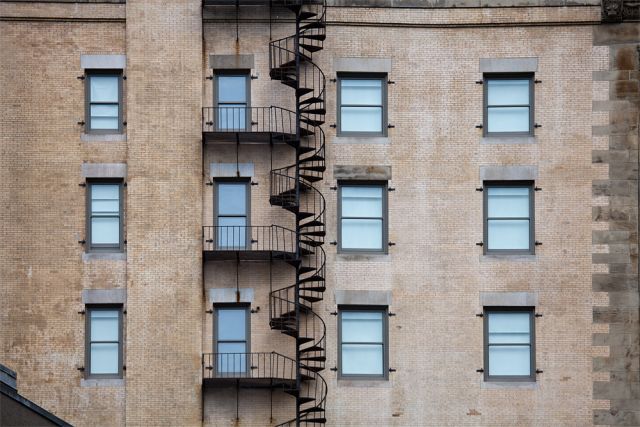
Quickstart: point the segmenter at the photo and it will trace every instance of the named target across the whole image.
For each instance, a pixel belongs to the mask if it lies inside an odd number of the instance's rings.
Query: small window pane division
[[[248,235],[247,230],[248,223],[247,219],[248,215],[248,182],[219,182],[217,185],[217,248],[220,250],[242,250],[246,248]]]
[[[217,355],[216,368],[218,374],[247,373],[247,367],[248,339],[247,335],[248,327],[248,309],[245,307],[220,307],[216,309],[217,313],[216,338],[216,351]]]
[[[528,251],[531,247],[530,237],[531,231],[531,211],[530,207],[531,185],[515,186],[506,186],[492,185],[486,187],[487,195],[487,250],[515,250]]]
[[[363,375],[384,376],[384,319],[382,310],[356,310],[352,311],[344,310],[341,314],[341,375]]]
[[[374,186],[354,185],[342,185],[341,190],[341,249],[383,250],[383,228],[384,224],[383,207],[383,187],[379,185]]]
[[[120,247],[121,236],[120,235],[121,214],[120,209],[121,203],[120,201],[121,183],[90,183],[90,190],[91,197],[90,204],[90,224],[91,246],[95,248],[116,248]]]
[[[120,126],[119,120],[120,114],[120,106],[119,102],[120,98],[120,75],[89,75],[89,128],[92,130],[119,130]]]
[[[91,308],[89,311],[90,324],[89,339],[89,374],[106,375],[118,375],[120,371],[120,310],[116,308]]]
[[[531,129],[530,117],[531,109],[530,91],[531,79],[526,77],[521,78],[488,78],[486,83],[487,85],[487,133],[530,133]]]
[[[342,77],[340,80],[340,132],[369,133],[383,133],[384,102],[383,95],[383,78],[348,78]]]
[[[241,75],[217,75],[217,104],[218,108],[217,121],[217,130],[237,131],[244,130],[247,128],[247,122],[248,92],[247,94],[248,77],[245,73]]]
[[[532,311],[503,311],[493,310],[487,312],[487,329],[488,337],[487,341],[488,377],[532,377]]]

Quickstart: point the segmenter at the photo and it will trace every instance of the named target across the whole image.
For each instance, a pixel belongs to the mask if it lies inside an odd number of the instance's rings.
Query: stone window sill
[[[515,381],[511,382],[505,381],[501,382],[497,381],[496,382],[488,381],[482,381],[481,386],[482,389],[497,389],[502,390],[506,389],[515,390],[535,390],[539,388],[538,383],[530,381]]]
[[[126,261],[126,252],[83,252],[82,257],[83,262],[98,261],[98,260],[119,261]]]
[[[333,143],[346,144],[389,144],[391,140],[387,137],[366,137],[344,136],[342,137],[336,137],[333,139]]]
[[[537,262],[537,257],[534,253],[533,255],[527,254],[512,254],[514,255],[506,254],[484,254],[479,256],[481,262],[500,262],[504,261],[513,262]]]
[[[119,378],[99,379],[89,378],[91,379],[81,379],[81,387],[125,387],[125,381],[123,378]]]
[[[491,136],[487,137],[482,137],[480,142],[483,144],[533,144],[537,143],[536,137],[526,136],[506,136],[504,137]]]
[[[123,142],[127,141],[127,137],[125,133],[103,134],[93,134],[81,133],[81,140],[84,142]]]

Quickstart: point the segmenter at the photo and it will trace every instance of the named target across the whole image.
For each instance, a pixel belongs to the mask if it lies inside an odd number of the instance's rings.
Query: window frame
[[[122,379],[124,370],[124,354],[123,314],[124,312],[122,304],[86,304],[85,309],[85,379]],[[91,311],[110,311],[113,310],[118,310],[118,373],[112,374],[91,374],[91,345],[93,342],[91,338]]]
[[[371,181],[359,180],[338,180],[338,198],[337,209],[338,219],[337,224],[338,230],[337,234],[338,238],[338,242],[337,249],[338,253],[379,254],[388,254],[388,224],[389,220],[388,209],[388,181],[375,180]],[[342,189],[345,187],[354,187],[358,186],[365,187],[372,187],[379,186],[382,190],[382,234],[381,238],[382,248],[378,249],[342,248],[342,220],[344,219],[342,215]],[[347,217],[347,219],[356,219],[359,217]]]
[[[124,133],[124,124],[123,81],[123,69],[87,69],[85,72],[85,130],[86,134],[120,134]],[[91,78],[95,76],[106,77],[110,76],[118,78],[118,129],[92,129],[91,122],[91,107],[92,103],[91,98]],[[107,104],[111,105],[113,103],[97,103],[100,104]]]
[[[535,106],[534,73],[485,73],[483,76],[483,137],[533,137],[534,135],[535,124],[534,120],[535,116]],[[529,81],[529,110],[529,130],[525,132],[489,132],[488,127],[488,104],[489,80],[524,80],[525,78]],[[509,105],[501,107],[522,107],[526,105]]]
[[[219,314],[220,310],[241,310],[245,312],[246,323],[245,340],[245,355],[251,353],[251,307],[250,303],[213,303],[213,309],[214,313],[213,320],[213,341],[212,349],[214,354],[221,354],[218,350],[219,339],[218,338],[218,332]],[[251,362],[250,355],[245,358],[245,371],[231,372],[222,372],[218,371],[218,362],[215,356],[213,362],[214,366],[213,371],[216,376],[222,377],[226,376],[249,375],[251,371],[250,361]],[[224,342],[241,342],[239,341],[223,341]]]
[[[534,181],[525,180],[513,181],[496,181],[492,180],[483,182],[483,255],[501,254],[506,255],[535,255],[535,198]],[[489,249],[489,237],[488,226],[490,218],[488,216],[488,189],[492,187],[527,187],[529,191],[529,249]]]
[[[386,137],[388,134],[388,100],[387,87],[388,73],[345,72],[339,72],[337,75],[337,98],[336,102],[337,106],[336,117],[336,136],[341,137],[353,136],[356,137]],[[381,132],[342,131],[342,120],[341,116],[342,100],[342,80],[381,80],[381,85],[382,117]],[[369,105],[354,105],[357,107],[369,107]],[[379,107],[376,105],[371,105],[371,107]],[[352,105],[346,105],[347,107]]]
[[[96,178],[86,179],[86,186],[87,190],[86,199],[86,248],[87,252],[124,252],[124,183],[123,179],[116,178],[102,179]],[[92,199],[93,185],[113,185],[116,184],[119,186],[119,245],[103,244],[92,245],[92,226],[91,221],[93,217],[92,204]]]
[[[389,380],[389,337],[388,306],[372,305],[339,305],[338,307],[337,356],[338,380]],[[378,312],[382,313],[382,340],[383,349],[382,353],[383,357],[382,375],[366,374],[344,374],[342,371],[342,316],[344,312],[356,312],[354,311],[367,312]],[[360,344],[367,344],[365,343],[357,343]]]
[[[214,195],[213,200],[214,224],[216,232],[220,230],[219,221],[220,216],[219,213],[219,184],[244,184],[246,188],[245,192],[246,196],[245,206],[246,206],[245,245],[245,250],[249,250],[251,246],[251,184],[251,178],[214,178]],[[218,250],[226,250],[218,245],[217,234],[214,237],[214,247]],[[225,217],[240,217],[238,216],[222,216]]]
[[[536,347],[535,324],[535,307],[527,306],[485,306],[483,309],[483,357],[484,361],[483,365],[484,377],[484,382],[536,382]],[[529,313],[529,326],[530,340],[529,344],[530,352],[530,375],[526,376],[507,376],[489,375],[489,317],[491,313]]]
[[[220,112],[219,87],[219,79],[221,76],[228,77],[244,77],[245,79],[246,106],[245,117],[245,129],[240,130],[221,128],[220,125],[217,114],[213,114],[214,129],[217,131],[230,131],[228,132],[241,131],[249,132],[252,130],[251,97],[251,74],[249,69],[213,69],[214,78],[213,99],[213,104],[218,113]]]

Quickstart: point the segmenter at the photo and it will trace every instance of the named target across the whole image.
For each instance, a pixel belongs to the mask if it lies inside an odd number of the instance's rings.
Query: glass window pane
[[[118,118],[118,104],[114,105],[91,105],[91,112],[92,120],[95,118]]]
[[[489,375],[516,376],[528,376],[531,374],[530,346],[489,346]]]
[[[217,336],[218,340],[246,340],[246,316],[247,310],[243,309],[218,309],[217,323]]]
[[[116,217],[98,217],[100,216],[91,218],[91,244],[110,244],[119,245],[120,239],[120,220]]]
[[[247,111],[246,104],[226,104],[223,106],[219,106],[217,122],[217,130],[244,130],[247,126],[247,122],[246,115]]]
[[[528,79],[517,80],[505,79],[490,79],[487,81],[488,99],[488,105],[492,106],[499,105],[529,105],[529,90],[530,80]]]
[[[382,343],[383,339],[383,325],[382,312],[348,311],[341,313],[342,323],[341,338],[343,342],[378,342]]]
[[[92,215],[109,214],[114,215],[112,214],[119,215],[119,200],[92,200]]]
[[[349,79],[341,79],[341,105],[382,105],[382,79],[363,79],[359,80]]]
[[[218,207],[217,207],[219,215],[247,215],[247,206],[246,202],[247,194],[247,185],[243,183],[219,183],[217,187],[218,191],[217,200]]]
[[[341,121],[340,123],[341,131],[346,132],[382,132],[382,107],[341,107]]]
[[[217,354],[217,372],[221,373],[246,372],[247,370],[247,365],[246,361],[247,357],[245,353],[247,352],[246,343],[218,343],[218,353],[227,353],[225,354]]]
[[[119,319],[119,310],[91,310],[91,341],[118,341],[119,339],[118,327]]]
[[[115,130],[119,129],[119,124],[117,118],[93,118],[92,116],[90,125],[91,129],[102,130]]]
[[[355,344],[342,344],[342,353],[341,368],[342,374],[349,375],[361,374],[376,375],[383,375],[383,346],[377,344],[373,345]]]
[[[529,132],[530,128],[529,117],[529,107],[488,107],[488,132]]]
[[[218,102],[236,102],[243,103],[247,101],[246,93],[247,77],[245,76],[218,76]]]
[[[118,88],[119,76],[92,76],[89,78],[90,82],[90,102],[110,102],[117,103],[119,102],[118,93]]]
[[[119,184],[93,184],[91,187],[91,194],[92,200],[100,199],[101,200],[119,200]]]
[[[354,186],[345,186],[341,188],[342,205],[341,208],[343,217],[371,217],[378,218],[382,217],[382,197],[383,189],[379,186],[374,187]]]
[[[529,220],[488,220],[488,249],[508,249],[517,250],[515,249],[525,250],[529,249],[530,245],[529,238]]]
[[[90,360],[91,374],[118,374],[118,343],[94,343],[90,345]]]
[[[530,312],[490,312],[488,315],[488,329],[490,334],[510,333],[519,334],[529,334],[530,330]]]
[[[512,217],[529,218],[529,197],[530,193],[528,187],[488,187],[488,216],[492,218],[507,218]]]
[[[246,247],[247,242],[246,231],[247,233],[246,222],[246,217],[219,217],[218,220],[217,234],[218,232],[217,241],[218,249],[241,249]]]
[[[371,249],[382,250],[382,220],[374,219],[342,219],[342,232],[341,247],[345,249]]]

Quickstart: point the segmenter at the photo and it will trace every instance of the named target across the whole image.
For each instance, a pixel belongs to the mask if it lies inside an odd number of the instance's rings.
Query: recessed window
[[[386,252],[387,240],[387,223],[386,219],[387,213],[386,184],[352,183],[340,183],[339,188],[339,250],[345,252],[354,251],[377,252]]]
[[[485,210],[485,253],[512,253],[533,254],[535,245],[534,236],[534,220],[533,215],[534,211],[533,186],[531,182],[485,182],[484,190]]]
[[[346,306],[339,309],[339,375],[343,378],[351,377],[356,378],[386,379],[388,371],[388,352],[387,343],[388,339],[387,320],[387,307],[362,308]]]
[[[122,71],[99,71],[88,71],[86,77],[86,131],[92,133],[122,133]]]
[[[119,251],[123,250],[123,213],[122,192],[123,186],[121,181],[110,181],[90,181],[88,184],[88,215],[87,222],[88,248],[93,251]]]
[[[122,378],[122,306],[88,306],[86,312],[87,321],[86,334],[87,345],[86,346],[86,371],[88,377],[118,378]]]
[[[250,129],[249,120],[251,120],[248,108],[250,105],[250,79],[248,72],[226,72],[224,73],[216,73],[216,77],[215,103],[217,111],[215,115],[215,119],[216,129],[220,131],[242,131]]]
[[[484,367],[485,381],[535,381],[534,313],[532,308],[485,308],[484,318],[485,338],[485,360]]]
[[[386,134],[386,76],[376,75],[346,75],[340,74],[338,78],[338,134],[342,136],[354,135],[369,136],[378,136]]]
[[[241,250],[246,248],[250,234],[247,230],[249,223],[249,181],[216,181],[216,242],[218,250]]]
[[[484,84],[485,94],[485,121],[484,126],[485,136],[503,136],[533,135],[533,75],[485,76]]]
[[[217,306],[215,310],[216,314],[216,318],[214,327],[215,333],[214,352],[217,353],[216,360],[216,371],[219,375],[247,373],[247,353],[249,353],[249,306],[229,305],[231,306]]]

